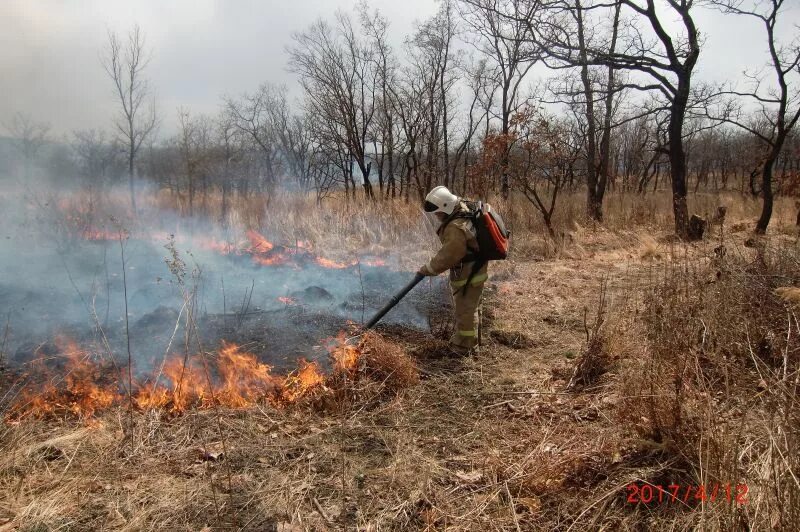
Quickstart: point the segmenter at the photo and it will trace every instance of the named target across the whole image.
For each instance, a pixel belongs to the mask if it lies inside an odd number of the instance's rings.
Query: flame
[[[291,404],[325,386],[328,377],[317,363],[300,359],[297,370],[285,376],[273,375],[269,366],[237,344],[223,341],[215,356],[207,356],[174,354],[165,362],[162,372],[149,381],[133,383],[132,403],[140,410],[161,409],[174,414],[179,414],[191,408],[205,409],[216,405],[234,408],[245,408],[261,402],[269,402],[276,406]],[[58,362],[64,362],[65,376],[61,379],[47,379],[38,389],[30,386],[12,407],[6,419],[13,422],[28,417],[40,418],[61,415],[70,415],[81,418],[91,418],[98,412],[113,406],[127,404],[124,369],[121,373],[112,371],[72,340],[61,338],[55,341],[59,348]],[[329,342],[329,351],[335,372],[348,371],[356,367],[361,353],[359,347],[347,345],[344,333]],[[36,369],[47,369],[44,361],[40,360]]]
[[[52,359],[53,365],[63,365],[64,376],[60,379],[51,376],[47,366],[41,358],[31,365],[35,373],[47,378],[40,390],[35,391],[33,387],[27,387],[16,403],[19,407],[11,409],[11,415],[20,418],[25,417],[27,413],[46,415],[61,412],[69,413],[79,417],[90,417],[98,410],[107,408],[120,399],[116,381],[108,382],[106,368],[100,363],[93,360],[90,352],[82,349],[71,339],[64,337],[56,337],[55,343],[60,355]]]
[[[237,344],[223,342],[218,359],[218,368],[222,381],[222,385],[215,393],[216,399],[224,405],[239,408],[252,405],[278,390],[281,385],[281,380],[270,374],[271,367],[258,361],[254,355],[242,351]]]
[[[335,369],[339,371],[349,371],[356,368],[361,354],[360,348],[356,345],[349,345],[343,330],[336,338],[329,339],[328,346],[328,351],[334,362]]]
[[[237,243],[206,236],[181,237],[177,234],[177,240],[187,240],[201,249],[225,255],[250,255],[254,263],[265,267],[292,264],[297,265],[308,261],[329,269],[344,269],[356,266],[358,264],[375,267],[382,267],[387,264],[384,260],[375,258],[346,261],[337,261],[314,253],[312,242],[305,240],[296,240],[294,244],[276,245],[256,230],[246,230],[246,244],[241,239]],[[81,238],[88,241],[113,241],[132,236],[128,231],[114,231],[87,227],[75,231]],[[139,232],[136,238],[157,242],[162,242],[173,236],[163,231]],[[58,204],[63,211],[77,208],[63,201]],[[76,225],[83,225],[81,220],[65,214]]]
[[[274,248],[274,244],[268,241],[267,239],[257,232],[249,229],[246,233],[251,242],[251,246],[250,249],[252,253],[261,254],[265,254],[270,252]]]
[[[278,301],[287,305],[296,305],[298,301],[294,298],[286,296],[281,296],[277,297]]]
[[[321,371],[319,365],[315,362],[308,362],[301,359],[298,370],[286,378],[283,388],[283,398],[290,402],[295,401],[306,394],[310,391],[324,383],[325,377]]]
[[[355,262],[346,263],[334,261],[323,257],[316,257],[315,262],[319,265],[325,268],[336,269],[344,269],[355,265]]]

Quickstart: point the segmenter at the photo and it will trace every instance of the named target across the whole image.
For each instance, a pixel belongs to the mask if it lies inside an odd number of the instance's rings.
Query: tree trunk
[[[227,227],[227,219],[228,189],[227,176],[225,176],[226,182],[223,183],[222,187],[221,210],[221,223],[223,227]]]
[[[594,107],[594,96],[589,71],[584,36],[583,13],[580,0],[575,0],[575,16],[577,24],[577,34],[581,66],[580,67],[580,75],[583,87],[585,102],[585,112],[587,122],[585,160],[587,176],[587,216],[597,221],[602,221],[602,204],[597,195],[598,184],[597,169],[596,125]]]
[[[134,217],[137,215],[137,209],[135,195],[134,172],[134,145],[132,140],[131,140],[128,164],[129,184],[129,189],[132,212]]]
[[[683,145],[682,132],[689,92],[688,83],[679,82],[679,87],[672,106],[669,124],[669,154],[673,209],[676,234],[682,238],[688,237],[688,217],[686,170],[686,156]]]
[[[506,147],[503,152],[501,160],[501,194],[503,199],[508,199],[510,194],[510,190],[508,170],[509,158],[508,147]],[[509,86],[507,82],[502,89],[502,117],[501,132],[506,139],[509,131],[510,115],[508,97]],[[487,133],[489,125],[488,118],[487,118]]]
[[[762,178],[762,186],[763,202],[762,211],[755,230],[757,234],[765,234],[768,226],[770,222],[773,210],[774,200],[772,185],[772,179],[774,163],[780,150],[779,147],[777,151],[773,148],[763,167]]]

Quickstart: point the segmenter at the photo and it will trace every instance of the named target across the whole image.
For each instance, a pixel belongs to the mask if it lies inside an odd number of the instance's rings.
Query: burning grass
[[[156,409],[171,414],[180,414],[190,409],[206,409],[215,407],[244,408],[264,403],[279,406],[297,402],[315,393],[341,374],[355,372],[364,357],[370,376],[385,380],[391,388],[398,389],[415,383],[413,366],[400,348],[384,341],[375,335],[365,335],[357,345],[348,345],[343,334],[325,341],[333,366],[333,372],[327,376],[317,362],[300,361],[296,370],[286,375],[274,375],[270,366],[259,361],[257,356],[232,343],[224,342],[216,352],[187,356],[174,356],[166,360],[158,374],[134,381],[129,403],[141,411]],[[6,414],[7,421],[20,421],[27,418],[48,418],[70,416],[89,418],[108,408],[128,404],[129,398],[124,371],[67,339],[58,339],[59,353],[48,360],[39,359],[32,366],[30,372],[41,384],[25,386]],[[32,378],[24,374],[19,380]]]
[[[361,350],[364,361],[364,366],[367,376],[374,381],[381,382],[389,391],[396,392],[415,385],[419,382],[419,371],[416,363],[406,352],[402,347],[393,342],[388,341],[378,334],[370,333],[365,336],[361,344]]]

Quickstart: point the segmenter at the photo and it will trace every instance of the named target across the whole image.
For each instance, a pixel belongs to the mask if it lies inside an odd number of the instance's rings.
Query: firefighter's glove
[[[434,274],[429,271],[427,267],[427,265],[423,265],[418,269],[417,273],[424,276],[433,276]]]

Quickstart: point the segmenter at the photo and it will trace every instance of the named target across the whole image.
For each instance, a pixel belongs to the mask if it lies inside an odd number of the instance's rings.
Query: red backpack
[[[471,218],[476,231],[477,242],[479,247],[477,255],[477,260],[483,262],[493,260],[506,260],[508,253],[510,232],[506,228],[502,217],[489,205],[479,201],[467,204],[471,210]]]

